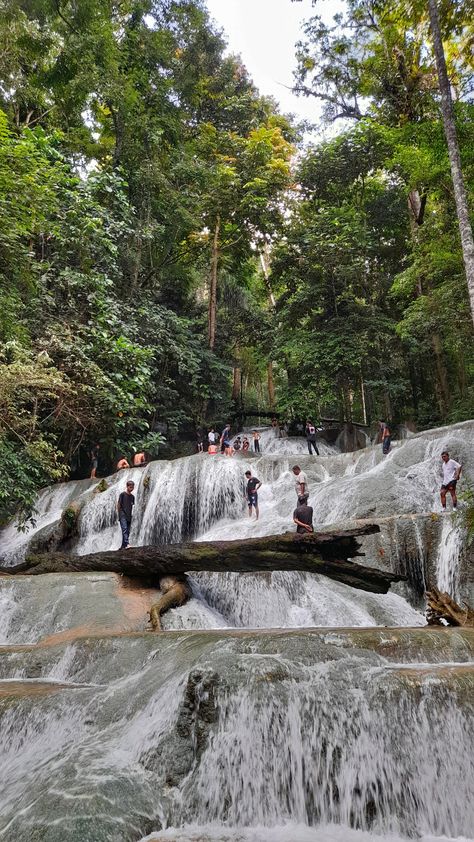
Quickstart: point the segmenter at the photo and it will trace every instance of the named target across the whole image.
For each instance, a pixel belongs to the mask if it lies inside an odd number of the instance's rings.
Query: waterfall
[[[444,515],[443,520],[440,540],[438,549],[436,569],[437,579],[437,586],[441,592],[446,592],[456,600],[459,600],[460,594],[460,583],[459,579],[460,575],[461,558],[463,551],[466,538],[465,531],[452,521],[452,518]]]
[[[473,741],[468,716],[451,701],[449,692],[400,693],[397,680],[375,669],[361,677],[356,663],[319,665],[300,679],[283,679],[289,665],[278,663],[273,668],[280,671],[278,692],[269,693],[262,678],[269,665],[257,659],[255,666],[249,666],[248,685],[237,693],[222,692],[218,699],[219,723],[200,762],[197,779],[193,779],[183,799],[184,810],[178,814],[178,825],[187,820],[243,826],[256,825],[271,826],[284,820],[310,826],[320,822],[383,832],[400,832],[407,835],[423,832],[451,835],[469,834],[474,821],[472,794],[473,761],[460,770],[457,759]],[[450,770],[449,782],[436,771],[447,766]],[[449,720],[449,740],[443,738]],[[451,795],[446,799],[446,785]]]
[[[304,441],[276,439],[270,430],[262,438],[262,454],[238,454],[232,458],[203,454],[119,472],[102,483],[88,480],[45,489],[38,498],[37,524],[25,535],[9,525],[0,536],[2,556],[13,564],[59,527],[64,507],[78,500],[80,511],[75,552],[115,549],[121,544],[115,504],[128,479],[134,479],[136,500],[131,544],[238,538],[282,533],[291,528],[296,496],[291,466],[297,461],[307,474],[316,527],[364,516],[380,521],[381,532],[364,540],[365,563],[406,570],[408,582],[386,595],[365,593],[315,574],[282,571],[262,574],[197,573],[191,577],[193,599],[163,617],[166,634],[146,633],[146,613],[157,593],[108,573],[0,576],[0,841],[138,842],[385,842],[470,840],[474,824],[473,657],[472,633],[465,629],[424,628],[419,595],[435,575],[438,586],[462,599],[466,585],[464,534],[453,517],[439,514],[439,452],[446,447],[462,461],[467,478],[474,473],[471,454],[474,425],[458,425],[409,437],[384,458],[379,447],[343,454],[330,449],[320,458],[306,454]],[[260,479],[260,521],[249,519],[243,495],[246,469]]]
[[[16,520],[12,521],[7,527],[0,532],[0,557],[4,563],[13,565],[23,561],[26,552],[33,539],[41,532],[58,523],[64,509],[72,500],[80,500],[90,488],[98,483],[93,480],[84,480],[75,482],[62,483],[43,489],[39,494],[35,504],[35,510],[32,522],[18,530]]]
[[[0,657],[4,678],[0,680],[0,837],[7,842],[25,838],[72,842],[117,840],[131,842],[161,828],[169,839],[187,838],[172,829],[192,824],[202,830],[197,839],[254,839],[273,840],[273,825],[291,827],[295,841],[298,828],[315,829],[309,840],[324,839],[321,828],[334,825],[343,838],[387,839],[423,836],[469,837],[474,821],[473,777],[472,676],[468,666],[439,663],[450,651],[446,631],[441,645],[429,631],[421,648],[417,631],[403,630],[391,659],[376,650],[385,646],[383,632],[377,638],[360,629],[356,637],[340,629],[333,633],[246,633],[245,637],[222,633],[182,633],[78,640],[74,644],[27,650]],[[395,655],[410,652],[401,666]],[[467,637],[463,657],[469,657]],[[21,663],[23,679],[16,678]],[[1,699],[10,692],[7,705]]]

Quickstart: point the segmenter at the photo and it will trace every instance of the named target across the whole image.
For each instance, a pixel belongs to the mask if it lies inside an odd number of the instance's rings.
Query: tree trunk
[[[436,375],[436,388],[442,419],[446,418],[449,405],[450,396],[448,376],[443,355],[442,341],[438,333],[434,332],[432,336],[432,345],[435,359]]]
[[[274,411],[275,408],[275,392],[273,376],[273,362],[269,360],[267,368],[267,384],[268,390],[269,408]]]
[[[364,425],[367,425],[367,412],[365,392],[365,386],[362,372],[361,368],[360,382],[361,388],[361,401],[363,417],[363,421]]]
[[[208,323],[208,340],[209,348],[212,350],[215,344],[216,326],[217,295],[217,288],[219,261],[219,245],[220,223],[220,216],[218,216],[216,222],[213,239],[211,260],[210,285]]]
[[[272,310],[276,310],[276,301],[270,280],[270,275],[268,267],[267,256],[262,252],[260,252],[260,260],[268,296],[270,306]]]
[[[452,599],[450,595],[433,587],[427,594],[427,607],[426,616],[428,625],[442,625],[441,620],[444,620],[450,626],[459,626],[474,627],[474,611],[467,605],[461,607]]]
[[[409,214],[412,230],[417,226],[419,227],[423,225],[427,199],[427,194],[425,193],[421,195],[417,189],[412,189],[408,195],[408,200]]]
[[[461,161],[456,129],[454,111],[451,92],[442,40],[437,0],[428,0],[428,4],[431,30],[441,97],[441,108],[450,161],[455,200],[461,240],[463,257],[469,295],[472,319],[474,324],[474,241],[472,229],[470,222],[468,202],[461,165]]]
[[[365,522],[362,526],[324,533],[315,533],[302,536],[295,533],[236,541],[179,544],[153,547],[135,547],[113,552],[103,552],[80,556],[58,553],[29,556],[23,564],[14,567],[1,567],[0,573],[37,575],[46,573],[85,572],[113,572],[154,582],[166,576],[178,576],[195,571],[263,573],[276,570],[299,571],[318,573],[356,588],[376,593],[387,593],[391,583],[403,580],[403,576],[364,566],[348,560],[358,555],[359,543],[356,536],[379,532],[379,525]]]
[[[238,367],[233,367],[233,377],[232,400],[233,402],[238,403],[241,395],[242,377],[241,369]]]

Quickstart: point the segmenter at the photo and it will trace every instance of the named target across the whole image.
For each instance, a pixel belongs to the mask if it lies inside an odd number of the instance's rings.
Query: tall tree
[[[467,195],[463,176],[450,83],[447,68],[442,38],[439,13],[436,0],[428,0],[429,15],[441,97],[441,107],[451,169],[456,207],[462,247],[464,264],[469,295],[472,319],[474,324],[474,239],[470,219]]]

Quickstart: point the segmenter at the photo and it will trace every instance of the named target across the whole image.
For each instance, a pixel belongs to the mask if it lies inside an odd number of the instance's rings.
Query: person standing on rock
[[[293,521],[297,526],[296,532],[299,534],[313,533],[313,508],[308,505],[308,494],[298,496],[298,505],[293,514]]]
[[[443,475],[443,483],[440,492],[441,502],[443,511],[446,511],[446,497],[448,491],[451,495],[453,506],[453,510],[457,511],[457,503],[456,486],[462,470],[462,465],[453,459],[451,459],[447,451],[442,451],[441,458],[443,463],[442,467]]]
[[[316,428],[312,421],[308,419],[306,422],[305,431],[306,436],[309,455],[312,455],[312,448],[314,448],[315,454],[319,456],[319,451],[316,444]]]
[[[258,431],[254,430],[252,434],[253,440],[253,444],[254,452],[256,453],[260,453],[260,439],[261,437]]]
[[[208,437],[208,445],[215,445],[218,440],[218,435],[215,431],[214,427],[209,428]]]
[[[247,481],[246,490],[246,496],[248,507],[249,517],[252,517],[252,508],[255,508],[256,518],[258,521],[259,517],[258,494],[257,492],[262,483],[255,477],[253,477],[250,470],[245,472],[245,476]]]
[[[126,486],[126,490],[120,494],[117,505],[117,509],[120,525],[122,532],[122,544],[120,549],[128,548],[130,531],[131,527],[133,507],[135,503],[135,498],[133,493],[134,487],[134,481],[127,481]]]
[[[224,429],[221,438],[221,452],[223,446],[225,456],[232,456],[234,451],[233,450],[231,439],[231,429],[229,424]]]
[[[382,443],[382,451],[383,455],[387,455],[390,451],[391,447],[391,433],[389,428],[387,424],[383,420],[379,420],[379,426],[381,435]]]
[[[97,442],[92,448],[90,453],[91,465],[91,471],[90,478],[96,478],[97,471],[100,446]]]
[[[295,488],[297,497],[304,496],[304,495],[308,496],[309,492],[308,483],[306,475],[301,469],[298,465],[292,467],[292,471],[296,478],[295,484]]]
[[[222,454],[226,453],[226,449],[230,448],[230,441],[231,433],[230,435],[231,426],[230,424],[226,424],[223,430],[220,438],[221,452]]]
[[[204,449],[204,432],[199,428],[196,432],[196,444],[197,452],[199,453],[203,453]]]

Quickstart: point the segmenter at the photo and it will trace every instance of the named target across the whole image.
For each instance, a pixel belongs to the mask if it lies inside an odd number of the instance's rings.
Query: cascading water
[[[459,600],[460,582],[460,562],[463,552],[466,538],[464,530],[460,528],[458,524],[453,523],[451,519],[445,516],[443,520],[437,558],[437,584],[440,591],[446,592],[456,600]]]
[[[39,842],[137,842],[143,838],[187,842],[388,842],[415,837],[421,840],[470,839],[474,823],[472,719],[472,631],[421,628],[424,617],[399,594],[378,595],[361,592],[315,575],[278,572],[266,576],[200,573],[193,576],[194,599],[163,617],[168,634],[139,633],[145,626],[146,594],[131,593],[110,573],[0,578],[0,840]],[[396,547],[396,563],[402,563],[408,539],[422,583],[431,563],[439,585],[460,596],[465,585],[461,529],[450,515],[438,516],[438,454],[447,447],[464,465],[464,475],[474,474],[470,444],[474,430],[471,423],[408,438],[383,459],[379,447],[353,453],[308,457],[304,441],[278,440],[272,430],[262,436],[262,454],[211,457],[205,454],[122,472],[108,479],[105,492],[93,481],[45,491],[39,501],[38,525],[31,536],[3,531],[1,554],[11,562],[23,558],[29,542],[58,522],[65,504],[80,497],[82,504],[76,552],[118,548],[120,541],[115,502],[129,477],[137,483],[132,544],[277,534],[290,528],[296,497],[291,466],[297,461],[308,475],[316,526],[356,517],[387,518],[386,544],[366,543],[367,563],[383,563],[383,547]],[[243,475],[248,466],[262,482],[260,522],[248,519],[243,495]],[[435,549],[427,550],[427,529]]]

